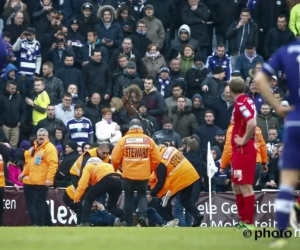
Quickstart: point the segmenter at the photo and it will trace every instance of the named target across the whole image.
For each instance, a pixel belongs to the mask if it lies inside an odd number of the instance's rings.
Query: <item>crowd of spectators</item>
[[[40,128],[48,130],[50,142],[56,147],[60,159],[56,180],[56,187],[69,185],[66,176],[79,155],[103,142],[108,142],[113,146],[128,130],[131,119],[140,119],[145,134],[153,138],[157,144],[171,145],[181,150],[201,173],[201,191],[207,191],[206,163],[207,143],[211,143],[214,158],[218,167],[225,147],[226,132],[230,124],[234,104],[228,85],[231,77],[242,77],[246,84],[245,92],[254,101],[257,111],[257,124],[263,138],[259,143],[261,157],[258,163],[269,167],[258,173],[254,186],[257,191],[265,188],[276,189],[279,182],[277,166],[281,156],[284,120],[276,114],[259,93],[253,79],[255,74],[279,47],[299,38],[300,3],[290,10],[285,0],[148,0],[144,1],[92,0],[8,0],[0,2],[0,9],[2,21],[2,37],[7,50],[7,63],[1,71],[0,86],[0,139],[20,151],[29,149]],[[282,105],[289,105],[289,94],[286,90],[284,72],[275,72],[270,81],[270,90]],[[230,167],[225,175],[215,174],[213,191],[231,191]],[[8,164],[9,179],[18,186],[22,186],[17,177],[22,171],[22,161],[15,159]],[[187,146],[191,140],[198,142]]]

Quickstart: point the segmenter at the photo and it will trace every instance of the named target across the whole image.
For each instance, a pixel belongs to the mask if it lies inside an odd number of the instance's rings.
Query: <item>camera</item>
[[[105,39],[105,41],[109,43],[113,41],[110,39]]]
[[[56,40],[56,44],[60,45],[61,44],[63,43],[63,39],[61,38],[57,38]]]

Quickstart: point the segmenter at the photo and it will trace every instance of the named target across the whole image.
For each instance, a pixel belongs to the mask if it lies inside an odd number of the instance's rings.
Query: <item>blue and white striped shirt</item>
[[[76,141],[79,146],[80,144],[80,146],[84,143],[88,142],[89,144],[89,135],[94,133],[93,128],[93,127],[90,120],[88,118],[82,117],[82,118],[78,120],[73,118],[69,120],[68,120],[66,125],[70,133],[70,139]]]

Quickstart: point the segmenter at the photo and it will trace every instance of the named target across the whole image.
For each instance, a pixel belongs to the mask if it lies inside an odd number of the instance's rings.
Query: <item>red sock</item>
[[[244,198],[244,209],[245,223],[250,224],[254,224],[254,212],[255,198],[254,193],[253,195],[245,197]]]
[[[300,207],[300,196],[297,201],[297,202]]]
[[[236,203],[239,216],[240,217],[240,221],[243,221],[243,223],[245,219],[244,212],[244,199],[242,194],[238,194],[234,195],[236,196]]]

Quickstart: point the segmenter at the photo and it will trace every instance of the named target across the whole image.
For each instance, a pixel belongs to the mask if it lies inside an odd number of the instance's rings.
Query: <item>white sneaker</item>
[[[167,204],[169,199],[170,199],[171,195],[171,191],[169,190],[168,190],[165,196],[162,197],[162,207],[166,207]]]
[[[291,211],[290,218],[290,224],[293,229],[297,231],[300,230],[300,224],[298,222],[297,218],[297,214],[295,210],[295,208]]]
[[[179,222],[179,220],[178,219],[174,219],[174,220],[167,222],[168,223],[163,226],[164,227],[179,227],[177,226]]]

